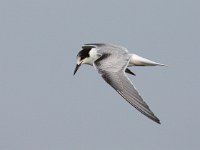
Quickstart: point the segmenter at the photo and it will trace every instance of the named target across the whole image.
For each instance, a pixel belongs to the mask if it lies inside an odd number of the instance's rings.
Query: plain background
[[[82,149],[89,150],[119,150],[123,149],[128,150],[134,149],[141,150],[147,149],[154,150],[184,150],[200,148],[200,119],[199,100],[200,78],[200,16],[200,2],[196,0],[118,0],[103,0],[99,1],[87,0],[83,1],[69,0],[0,0],[0,150],[78,150]],[[158,125],[144,116],[132,107],[101,79],[97,72],[90,66],[82,66],[74,77],[73,73],[77,54],[83,44],[92,42],[102,42],[118,44],[128,48],[130,52],[168,65],[170,67],[136,67],[131,69],[137,76],[129,76],[144,99],[153,111],[160,119],[162,124]]]

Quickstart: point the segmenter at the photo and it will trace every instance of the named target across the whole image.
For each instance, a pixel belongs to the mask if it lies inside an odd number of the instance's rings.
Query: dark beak
[[[75,69],[74,72],[74,76],[81,65],[81,63],[79,64],[77,64]]]

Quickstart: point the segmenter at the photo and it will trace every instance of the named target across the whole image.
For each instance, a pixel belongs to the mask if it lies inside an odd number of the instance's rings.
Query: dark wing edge
[[[125,71],[127,73],[135,76],[137,75],[130,70],[131,69],[126,68]]]
[[[148,105],[144,102],[142,98],[134,87],[132,83],[125,74],[125,73],[121,71],[122,72],[105,72],[102,74],[102,78],[111,86],[128,102],[139,111],[146,116],[157,123],[160,124],[160,121],[154,114],[150,109]]]

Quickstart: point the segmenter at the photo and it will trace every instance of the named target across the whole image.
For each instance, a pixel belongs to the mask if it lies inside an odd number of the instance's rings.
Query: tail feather
[[[158,63],[142,57],[135,54],[132,54],[129,64],[131,64],[128,66],[167,66],[164,64]]]

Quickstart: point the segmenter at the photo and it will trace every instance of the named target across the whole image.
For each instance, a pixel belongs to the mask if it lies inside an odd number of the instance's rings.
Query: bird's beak
[[[74,71],[74,76],[81,65],[81,63],[77,64]]]

